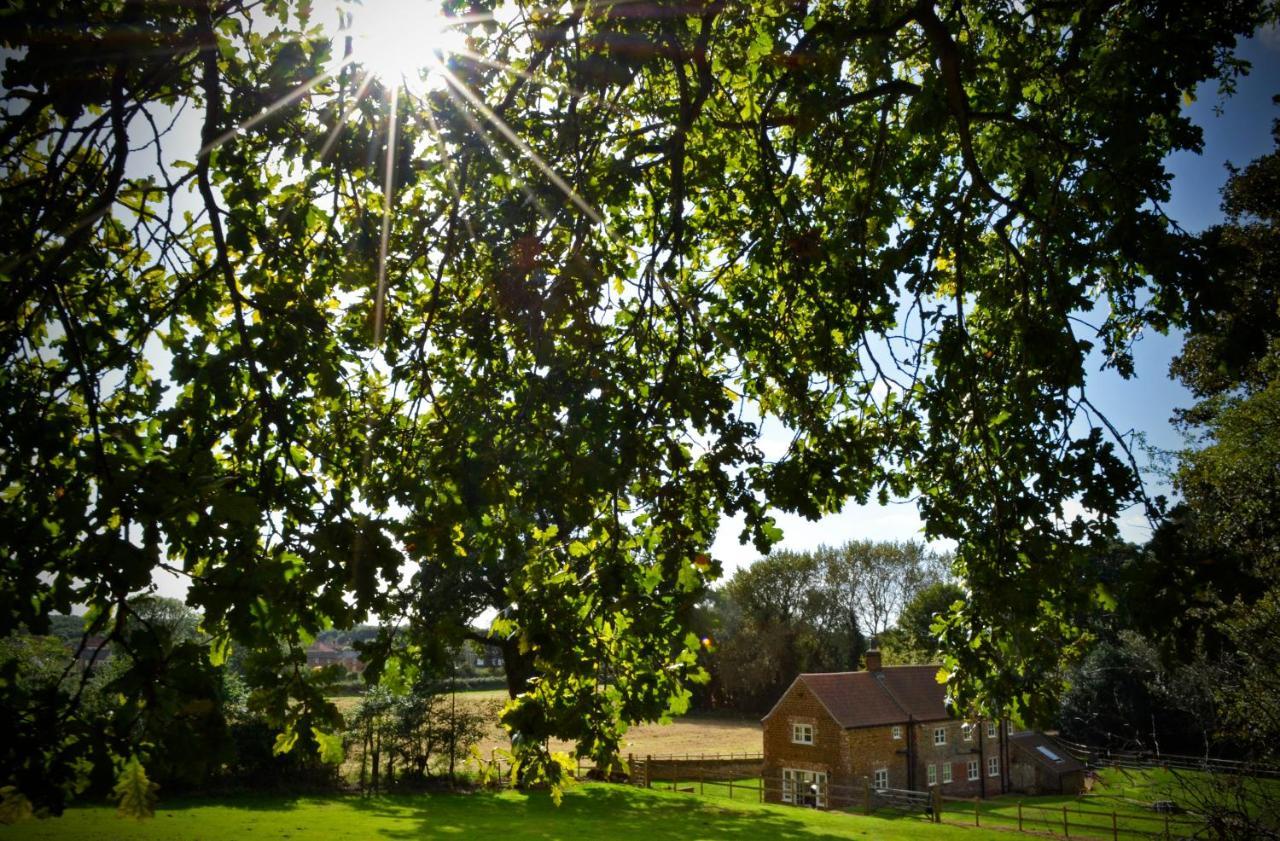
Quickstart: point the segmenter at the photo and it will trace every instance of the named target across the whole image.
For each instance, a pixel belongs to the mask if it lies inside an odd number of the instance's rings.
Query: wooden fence
[[[1204,822],[1195,814],[1176,814],[1169,812],[1147,815],[1126,811],[1100,809],[1075,803],[1052,806],[1019,801],[942,797],[941,822],[945,823],[1040,834],[1065,838],[1129,841],[1154,838],[1166,839],[1192,837],[1202,834],[1205,827]]]
[[[1243,776],[1280,778],[1280,765],[1209,757],[1162,753],[1158,751],[1124,751],[1080,744],[1058,739],[1059,743],[1073,756],[1091,767],[1116,767],[1134,770],[1146,770],[1164,768],[1177,770],[1232,774]]]

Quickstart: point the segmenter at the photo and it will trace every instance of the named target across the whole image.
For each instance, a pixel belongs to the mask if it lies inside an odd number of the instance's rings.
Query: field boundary
[[[1280,765],[1210,757],[1162,753],[1158,751],[1126,751],[1088,745],[1057,739],[1070,755],[1091,767],[1114,767],[1137,770],[1166,769],[1232,774],[1242,776],[1280,778]]]

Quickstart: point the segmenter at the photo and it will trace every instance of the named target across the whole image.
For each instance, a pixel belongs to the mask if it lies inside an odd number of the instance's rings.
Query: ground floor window
[[[782,799],[784,803],[794,803],[798,805],[822,808],[827,807],[828,780],[826,772],[784,768],[782,774]]]
[[[929,786],[935,786],[937,783],[937,767],[934,763],[927,766],[927,778]]]
[[[952,766],[950,762],[942,764],[942,782],[945,784],[952,782]]]
[[[998,757],[991,757],[987,759],[988,775],[991,776],[999,776],[1000,772],[1000,765]]]
[[[888,780],[888,770],[882,768],[874,771],[873,782],[873,787],[878,790],[886,789],[889,787]]]
[[[977,760],[972,760],[968,762],[967,768],[969,781],[975,781],[979,779],[980,775],[979,764]]]

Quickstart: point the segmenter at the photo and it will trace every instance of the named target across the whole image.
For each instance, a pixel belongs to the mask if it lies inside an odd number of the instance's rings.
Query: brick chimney
[[[878,648],[873,648],[866,651],[865,656],[865,669],[870,672],[874,672],[881,671],[882,667],[881,660],[881,654]]]

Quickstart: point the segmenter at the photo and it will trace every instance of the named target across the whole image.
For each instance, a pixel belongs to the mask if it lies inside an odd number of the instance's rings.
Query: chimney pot
[[[869,649],[865,655],[865,667],[867,671],[875,672],[882,670],[881,654],[878,649]]]

